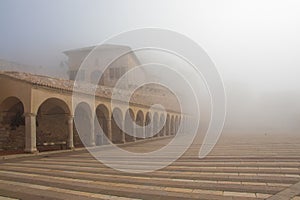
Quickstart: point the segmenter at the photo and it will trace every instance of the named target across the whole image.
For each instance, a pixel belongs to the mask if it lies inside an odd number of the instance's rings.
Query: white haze
[[[220,0],[179,1],[171,0],[162,1],[118,0],[107,1],[85,0],[30,0],[26,1],[8,0],[2,0],[0,4],[0,22],[1,26],[0,41],[0,58],[29,65],[40,66],[31,69],[35,72],[42,68],[44,73],[56,76],[66,76],[66,65],[59,64],[67,58],[61,53],[68,49],[94,45],[112,35],[128,30],[145,27],[156,27],[169,29],[182,33],[200,44],[214,61],[224,80],[228,99],[228,112],[224,132],[237,133],[249,133],[272,134],[278,133],[291,134],[299,134],[300,126],[300,36],[300,2],[296,0],[275,1],[277,0],[253,0],[249,1],[233,0],[224,1]]]

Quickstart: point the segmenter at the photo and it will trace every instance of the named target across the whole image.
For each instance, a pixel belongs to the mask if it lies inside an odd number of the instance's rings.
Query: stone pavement
[[[264,138],[238,138],[231,136],[221,139],[211,154],[204,159],[198,159],[196,153],[199,149],[199,143],[195,143],[185,155],[169,166],[155,172],[139,174],[134,174],[116,171],[102,164],[96,160],[85,150],[78,151],[11,159],[1,161],[0,168],[0,196],[19,199],[139,199],[205,199],[209,200],[216,199],[287,199],[300,200],[300,141],[298,137],[282,138],[273,136]],[[142,152],[155,150],[168,143],[171,138],[157,140],[125,146],[123,148],[130,151]],[[161,162],[162,157],[140,162],[141,167]],[[121,158],[117,162],[124,164],[130,168],[131,163]]]

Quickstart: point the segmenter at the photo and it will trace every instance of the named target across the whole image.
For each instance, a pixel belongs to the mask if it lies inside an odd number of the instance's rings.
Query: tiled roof
[[[79,92],[93,95],[94,91],[96,96],[101,97],[107,98],[111,98],[113,88],[102,86],[90,84],[82,83],[78,83],[72,80],[68,80],[64,79],[54,78],[46,76],[32,74],[23,72],[9,71],[0,71],[0,76],[8,77],[14,79],[28,83],[34,85],[60,90],[71,91],[69,92],[77,91]],[[145,88],[133,94],[130,101],[132,103],[141,104],[147,106],[151,105],[154,103],[160,103],[164,105],[167,109],[171,110],[178,110],[178,108],[176,109],[177,101],[171,94],[171,92],[160,90],[159,94],[150,88]],[[123,89],[118,89],[117,92],[123,96],[130,96],[129,92]]]

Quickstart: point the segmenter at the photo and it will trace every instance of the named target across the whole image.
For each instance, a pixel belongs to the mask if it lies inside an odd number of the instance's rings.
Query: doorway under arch
[[[24,108],[23,104],[19,98],[15,97],[7,97],[0,105],[0,151],[19,151],[23,152],[23,151],[25,147],[25,127]]]
[[[36,119],[36,127],[37,147],[38,151],[58,150],[62,148],[67,148],[68,134],[68,117],[70,114],[70,110],[67,104],[62,100],[55,98],[50,98],[46,100],[39,106]],[[53,143],[55,145],[49,145]]]

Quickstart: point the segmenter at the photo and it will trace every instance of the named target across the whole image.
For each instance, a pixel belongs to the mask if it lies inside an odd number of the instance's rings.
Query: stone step
[[[193,162],[194,161],[189,162],[179,161],[175,161],[177,162],[171,164],[171,166],[187,166],[208,167],[255,167],[259,167],[274,168],[272,167],[279,168],[300,168],[300,162],[197,162],[199,161]],[[53,161],[72,162],[76,162],[93,163],[97,163],[101,162],[92,158],[88,159],[63,158],[44,158],[40,160],[49,161]],[[149,164],[156,165],[158,165],[162,162],[156,161],[145,161],[139,163],[147,165]],[[131,165],[131,163],[126,161],[111,161],[112,163],[116,163],[116,164],[120,163],[127,162],[128,165]]]
[[[47,167],[52,171],[62,171],[70,173],[86,173],[94,174],[96,173],[105,176],[120,176],[127,177],[129,180],[131,177],[142,178],[144,177],[149,178],[167,178],[180,181],[180,180],[195,181],[199,180],[208,181],[224,181],[241,183],[246,184],[251,184],[255,183],[257,185],[274,185],[278,184],[282,185],[287,184],[293,184],[299,181],[299,178],[290,177],[282,176],[284,177],[279,177],[275,175],[273,176],[251,176],[237,175],[217,174],[210,173],[206,174],[198,173],[191,174],[181,173],[168,173],[157,171],[153,173],[143,174],[130,174],[118,172],[114,170],[108,169],[110,168],[104,169],[92,170],[85,168],[82,169],[80,168],[64,166],[54,167],[56,166]],[[10,170],[16,169],[17,170],[21,168],[22,170],[28,169],[33,171],[37,171],[47,169],[46,167],[41,168],[35,165],[26,165],[26,169],[23,164],[7,164]],[[6,169],[6,166],[0,166],[0,169]]]
[[[270,185],[273,183],[286,184],[292,184],[299,181],[300,179],[295,177],[291,177],[283,175],[273,174],[272,177],[269,173],[268,176],[260,176],[256,174],[244,175],[237,174],[235,175],[224,173],[218,173],[220,174],[215,173],[183,172],[179,173],[175,172],[161,171],[156,171],[152,173],[145,173],[141,174],[137,173],[133,176],[142,177],[147,177],[168,178],[179,179],[200,180],[221,181],[240,182],[249,183],[253,182],[260,183],[266,183]],[[24,167],[36,169],[43,168],[47,168],[53,170],[57,170],[72,171],[80,173],[84,172],[115,175],[125,175],[130,177],[134,174],[123,173],[109,168],[95,167],[70,166],[66,165],[56,165],[38,164],[40,165],[24,163],[23,164],[19,163],[5,163],[3,168],[18,167]]]
[[[12,196],[12,197],[20,199],[32,199],[36,200],[41,199],[45,200],[50,199],[61,199],[84,200],[90,200],[97,199],[97,200],[101,199],[112,200],[119,199],[126,200],[126,198],[109,195],[101,194],[97,193],[97,194],[94,193],[84,192],[73,190],[67,189],[63,189],[56,187],[52,187],[46,186],[30,183],[26,183],[7,180],[0,180],[0,190],[2,195]]]
[[[204,189],[202,193],[201,190],[194,190],[187,188],[162,187],[158,186],[138,185],[133,184],[117,183],[110,183],[98,181],[94,181],[71,178],[65,178],[53,176],[20,173],[4,171],[0,171],[0,180],[9,181],[39,185],[42,187],[58,187],[62,189],[73,190],[78,190],[82,192],[95,193],[108,194],[116,196],[122,195],[123,196],[129,198],[156,199],[163,199],[207,199],[257,199],[257,194],[248,192],[236,192],[228,193],[228,192],[217,194],[209,194],[205,193]]]
[[[213,162],[218,163],[222,162],[226,163],[237,162],[254,162],[252,163],[258,162],[262,162],[266,163],[271,162],[271,163],[276,162],[282,162],[280,163],[286,162],[290,162],[299,163],[300,161],[299,157],[295,158],[290,157],[292,158],[280,159],[282,158],[269,159],[263,158],[265,157],[254,159],[255,158],[251,159],[244,158],[246,159],[241,158],[237,159],[233,158],[234,159],[228,158],[223,158],[207,159],[209,158],[200,159],[193,156],[194,157],[187,160],[186,159],[182,160],[183,159],[177,160],[181,162],[187,162],[185,163],[192,162],[202,163]],[[154,162],[155,161],[164,161],[167,159],[169,159],[169,156],[157,156],[155,157],[148,157],[140,161],[148,161],[150,160]],[[111,156],[106,159],[112,159],[113,157],[113,160],[126,161],[131,159],[133,157],[129,158],[116,156],[111,155]],[[86,157],[79,156],[81,157],[73,156],[68,156],[71,157],[79,159],[86,159]]]
[[[106,182],[107,181],[113,181],[114,179],[118,181],[131,182],[136,185],[141,184],[146,184],[161,186],[161,185],[171,187],[183,187],[183,188],[187,187],[192,189],[215,190],[226,191],[237,192],[241,192],[248,191],[254,193],[259,193],[272,194],[288,186],[289,185],[275,184],[254,184],[256,183],[248,184],[242,184],[242,182],[224,181],[206,181],[201,180],[195,181],[196,180],[185,181],[179,180],[175,181],[171,179],[164,179],[160,178],[160,179],[152,177],[147,178],[135,177],[128,178],[128,177],[122,179],[122,178],[119,179],[115,177],[110,180],[110,178],[106,178]],[[105,180],[105,178],[102,176],[102,180]],[[44,165],[39,167],[45,167]],[[95,174],[96,177],[99,174]],[[9,167],[6,168],[9,169]]]
[[[40,174],[51,175],[54,173],[57,175],[64,177],[70,177],[68,178],[74,177],[83,179],[87,178],[90,180],[96,180],[112,182],[115,180],[126,183],[135,183],[142,184],[146,182],[150,185],[161,185],[161,184],[169,186],[183,187],[198,188],[200,184],[204,183],[219,184],[234,184],[245,185],[268,186],[284,186],[286,187],[292,184],[284,184],[283,182],[273,183],[267,182],[267,180],[254,181],[248,180],[244,180],[240,179],[239,181],[232,179],[222,180],[222,178],[218,177],[214,180],[208,177],[205,179],[181,179],[169,177],[157,177],[152,176],[150,177],[132,176],[116,174],[104,174],[72,171],[47,169],[16,167],[9,166],[6,170],[10,171],[26,173],[30,173],[34,171],[36,174]]]
[[[298,168],[256,168],[250,167],[246,168],[232,167],[203,167],[177,166],[168,166],[161,170],[163,171],[167,171],[188,172],[212,172],[217,173],[215,172],[224,173],[232,173],[259,174],[257,173],[264,174],[286,174],[293,175],[300,178],[300,169]],[[86,163],[82,162],[79,164],[83,167],[106,167],[98,163]],[[32,160],[30,161],[23,161],[26,163],[44,164],[45,162],[45,161],[36,160]],[[72,166],[77,166],[79,162],[64,162],[63,164],[65,165]],[[53,164],[56,165],[62,164],[62,162],[52,161],[47,161],[46,163],[49,165]],[[125,169],[130,169],[133,167],[129,165],[124,164],[119,166]],[[139,166],[134,166],[136,170],[137,169],[144,169],[148,166],[142,165],[137,165]]]
[[[259,164],[253,163],[222,163],[199,163],[195,162],[191,163],[183,162],[179,162],[175,162],[169,166],[180,167],[199,167],[204,168],[206,167],[218,169],[225,168],[239,168],[244,169],[242,168],[251,169],[249,168],[258,169],[283,169],[300,170],[300,163],[269,163],[265,164],[263,163]],[[51,161],[67,163],[76,163],[81,162],[79,163],[94,164],[98,164],[101,162],[93,159],[80,160],[82,159],[71,159],[67,158],[63,159],[48,158],[46,159],[40,159],[46,162]],[[141,167],[142,166],[153,165],[159,165],[162,163],[157,161],[152,161],[154,162],[140,162]],[[132,162],[124,161],[110,161],[110,163],[115,164],[125,164],[129,166],[133,165]]]

